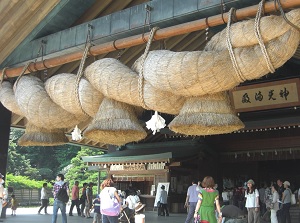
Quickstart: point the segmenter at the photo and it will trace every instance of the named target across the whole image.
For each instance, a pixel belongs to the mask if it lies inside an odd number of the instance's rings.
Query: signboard
[[[114,164],[110,166],[110,171],[121,171],[119,170],[126,171],[135,171],[146,170],[145,164],[119,164],[121,165],[117,164]]]
[[[299,78],[294,78],[296,79],[291,79],[280,81],[271,82],[246,86],[238,87],[234,90],[230,92],[231,100],[235,108],[236,112],[241,112],[261,110],[278,108],[298,106],[300,105],[299,99],[300,97],[299,93],[299,89],[300,82]]]
[[[165,168],[165,164],[164,162],[160,162],[158,163],[140,164],[135,163],[129,164],[112,164],[110,167],[110,171],[133,171],[150,170],[164,170]]]

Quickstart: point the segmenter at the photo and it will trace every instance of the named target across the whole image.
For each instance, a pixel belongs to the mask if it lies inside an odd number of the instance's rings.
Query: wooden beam
[[[159,40],[168,38],[168,37],[180,35],[204,29],[208,26],[207,25],[211,27],[223,24],[227,21],[227,14],[222,16],[221,14],[209,17],[206,19],[202,19],[158,30],[155,35],[155,40]],[[149,32],[142,37],[142,35],[137,35],[101,44],[90,48],[91,55],[98,55],[114,51],[118,49],[128,48],[137,45],[144,44],[144,39],[148,40]],[[43,62],[39,62],[30,65],[30,69],[25,71],[25,73],[29,73],[29,70],[35,70],[34,67],[40,70],[57,66],[81,59],[82,57],[83,51],[80,51],[48,59]],[[240,9],[236,11],[236,16],[237,20],[241,20],[247,18],[252,17],[256,15],[258,6],[256,5]],[[282,8],[295,8],[300,6],[300,0],[286,0],[281,2]],[[22,71],[24,66],[19,67],[6,69],[6,77],[15,77],[19,75]],[[274,2],[265,2],[265,13],[268,13],[276,11]],[[2,69],[1,74],[2,76]]]
[[[16,114],[12,113],[11,122],[12,125],[18,125],[19,122],[23,119],[24,119],[24,117]]]
[[[15,8],[12,10],[17,10],[14,12],[7,16],[4,20],[0,20],[0,33],[4,33],[0,42],[0,47],[2,50],[0,56],[0,64],[24,39],[41,21],[57,4],[60,0],[43,1],[45,0],[27,0],[25,1],[17,1]],[[16,30],[18,30],[19,35],[14,35]],[[24,3],[21,6],[20,3]]]
[[[96,1],[80,18],[71,26],[75,26],[92,20],[96,18],[101,12],[105,11],[105,9],[114,1],[110,0],[104,0],[99,1]]]

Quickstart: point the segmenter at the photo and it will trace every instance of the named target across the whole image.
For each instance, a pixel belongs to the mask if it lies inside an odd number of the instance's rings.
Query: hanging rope
[[[76,78],[76,80],[74,88],[75,96],[77,105],[78,105],[83,113],[84,114],[88,116],[88,115],[84,110],[80,101],[79,94],[79,84],[81,79],[83,75],[83,70],[88,53],[90,48],[92,44],[91,43],[91,39],[90,34],[91,30],[91,26],[89,26],[88,32],[86,40],[85,47],[81,61],[79,67]]]
[[[224,13],[226,10],[226,6],[224,2],[224,0],[221,0],[220,5],[221,16],[224,23],[225,25],[226,23],[224,19]]]
[[[152,8],[148,5],[145,5],[146,13],[143,27],[143,31],[142,38],[145,43],[147,43],[146,39],[145,39],[144,35],[146,31],[145,30],[145,29],[148,24],[149,30],[150,32],[151,28],[151,12]]]
[[[264,13],[264,9],[263,8],[265,1],[266,0],[262,0],[259,4],[258,10],[255,19],[255,35],[257,39],[264,57],[265,60],[269,71],[271,72],[269,73],[274,73],[275,71],[275,69],[271,61],[268,53],[262,38],[260,30],[260,21],[262,13]]]
[[[228,13],[228,20],[226,30],[226,42],[232,64],[236,74],[237,79],[240,83],[245,81],[246,79],[244,78],[242,73],[237,63],[236,57],[235,57],[233,49],[231,42],[230,32],[230,28],[232,17],[232,15],[235,9],[233,8],[232,7]]]
[[[277,3],[278,5],[278,7],[281,14],[285,21],[291,26],[300,32],[300,27],[297,26],[287,19],[287,18],[281,4],[280,0],[274,0],[275,9],[277,8],[276,5]]]
[[[144,66],[145,60],[149,52],[150,47],[152,42],[154,38],[155,32],[160,28],[156,27],[153,27],[150,32],[148,41],[146,46],[145,51],[141,58],[140,65],[141,63],[141,67],[139,72],[138,87],[139,97],[140,103],[144,109],[151,110],[146,105],[144,99]]]
[[[13,91],[15,92],[17,86],[20,79],[24,74],[25,72],[29,67],[29,65],[33,62],[28,62],[23,68],[23,69],[17,79],[15,83],[14,82]]]
[[[2,74],[0,77],[0,86],[2,84],[5,77],[7,78],[6,73],[5,75],[6,69],[9,67],[5,67],[4,69],[3,67]]]

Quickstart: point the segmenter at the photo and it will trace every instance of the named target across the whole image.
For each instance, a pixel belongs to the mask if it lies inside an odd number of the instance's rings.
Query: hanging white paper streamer
[[[72,134],[72,140],[77,141],[78,141],[82,139],[81,131],[78,127],[77,124],[76,126],[71,134]]]
[[[150,120],[146,122],[146,126],[147,128],[152,130],[153,131],[153,135],[157,132],[161,131],[159,130],[165,127],[166,126],[165,122],[165,118],[164,120],[160,115],[159,116],[157,111],[155,111],[155,113],[151,118]]]

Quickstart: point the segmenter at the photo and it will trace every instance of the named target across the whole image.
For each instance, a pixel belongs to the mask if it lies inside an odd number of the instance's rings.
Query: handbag
[[[197,216],[194,221],[194,223],[200,223],[201,222],[200,215],[197,215]]]
[[[291,205],[295,205],[296,203],[296,199],[295,194],[291,194]]]
[[[109,216],[117,216],[121,213],[120,212],[121,207],[118,201],[115,197],[111,197],[109,193],[109,189],[107,190],[105,190],[101,191],[100,196],[101,204],[100,208],[101,214],[103,214]]]

